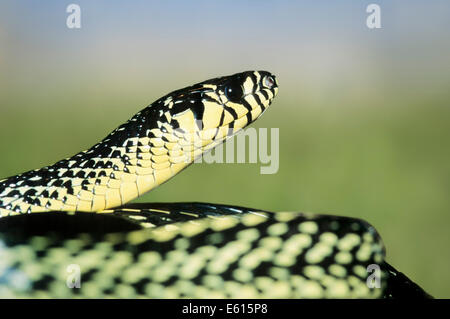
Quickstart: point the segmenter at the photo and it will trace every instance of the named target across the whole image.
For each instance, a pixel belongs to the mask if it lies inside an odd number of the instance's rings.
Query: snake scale
[[[194,160],[253,122],[268,108],[278,91],[278,82],[273,74],[263,71],[249,71],[202,82],[173,92],[152,103],[91,148],[49,166],[0,180],[0,297],[65,298],[81,297],[156,298],[363,298],[428,297],[424,291],[384,261],[384,248],[380,237],[372,226],[359,219],[318,214],[287,212],[272,212],[241,207],[208,203],[166,203],[126,204],[132,200],[163,183],[191,164]],[[378,267],[377,277],[369,278],[371,264]]]

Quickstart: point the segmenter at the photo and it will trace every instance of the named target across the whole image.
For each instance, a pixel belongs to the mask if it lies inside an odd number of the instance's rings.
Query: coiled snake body
[[[171,93],[145,108],[90,149],[50,166],[11,177],[0,182],[0,297],[123,297],[180,298],[362,298],[406,296],[427,296],[422,290],[384,261],[384,249],[380,238],[372,226],[361,220],[351,218],[300,213],[275,213],[247,208],[206,203],[174,203],[126,204],[132,200],[164,182],[191,164],[194,160],[255,120],[264,112],[278,92],[278,83],[273,75],[264,71],[250,71],[206,81]]]

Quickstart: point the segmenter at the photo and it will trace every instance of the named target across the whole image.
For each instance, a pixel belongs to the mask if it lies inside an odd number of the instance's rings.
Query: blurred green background
[[[442,1],[376,1],[381,7],[382,29],[371,30],[366,27],[366,7],[371,2],[329,1],[281,2],[228,1],[224,3],[144,1],[76,1],[81,6],[82,28],[75,30],[66,28],[66,6],[72,2],[2,1],[0,8],[0,178],[47,165],[89,147],[145,106],[168,92],[209,78],[252,69],[266,69],[277,75],[280,86],[279,94],[272,106],[253,127],[280,128],[280,166],[277,175],[259,175],[260,164],[196,164],[169,182],[139,199],[139,201],[203,201],[239,205],[275,211],[290,210],[353,216],[367,220],[377,228],[386,243],[388,261],[436,297],[450,298],[450,231],[450,89],[450,3]]]

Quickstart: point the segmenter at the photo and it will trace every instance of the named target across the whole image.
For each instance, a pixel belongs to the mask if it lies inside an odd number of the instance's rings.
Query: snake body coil
[[[278,85],[274,76],[265,71],[250,71],[206,81],[168,94],[145,108],[90,149],[50,166],[11,177],[0,181],[0,258],[0,297],[85,297],[222,298],[226,297],[243,298],[362,298],[395,296],[400,290],[412,296],[422,296],[424,292],[384,262],[384,249],[380,238],[372,226],[359,219],[299,213],[274,213],[246,208],[205,203],[125,204],[166,181],[193,162],[198,157],[257,119],[268,107],[277,93]],[[368,268],[375,265],[376,277],[369,277]],[[71,272],[79,270],[80,280]]]

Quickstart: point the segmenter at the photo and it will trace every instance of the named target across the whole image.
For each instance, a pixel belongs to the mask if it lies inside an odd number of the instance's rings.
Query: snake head
[[[182,133],[201,136],[203,147],[220,141],[234,134],[254,121],[266,110],[278,92],[278,84],[275,76],[266,71],[249,71],[208,80],[174,92],[162,99],[164,104],[167,108],[164,119],[169,127]]]

